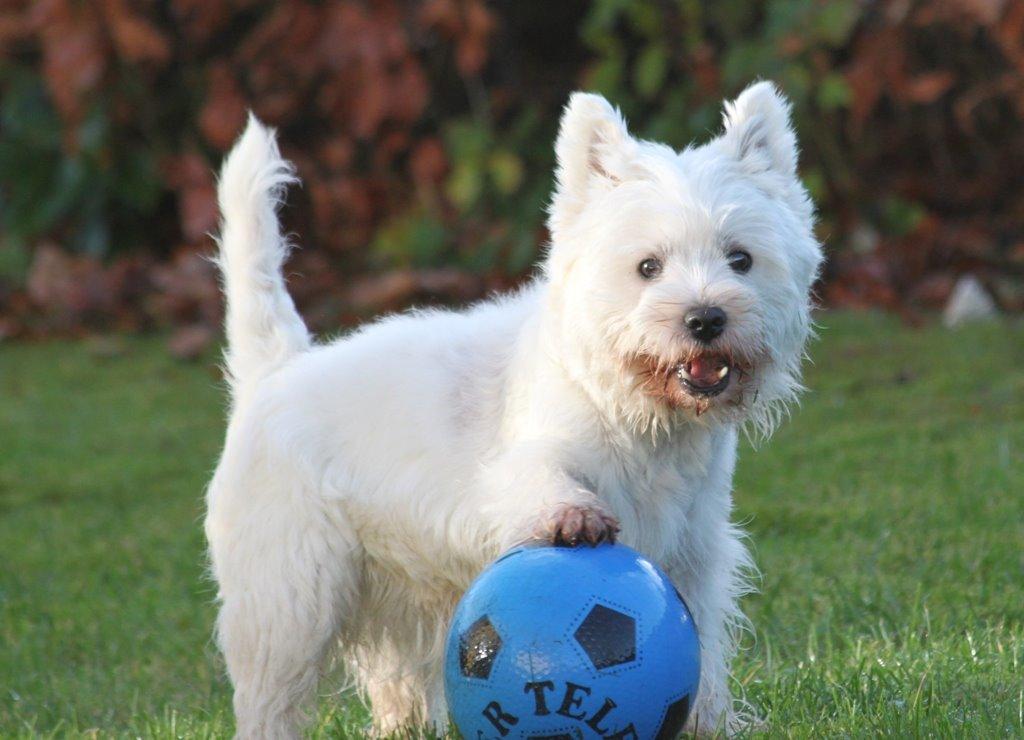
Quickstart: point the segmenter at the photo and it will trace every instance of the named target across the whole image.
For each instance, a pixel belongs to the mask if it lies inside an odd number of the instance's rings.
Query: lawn
[[[736,666],[736,681],[769,721],[771,736],[931,735],[977,737],[1024,735],[1024,323],[992,324],[958,331],[905,329],[887,317],[819,315],[822,338],[812,348],[805,401],[773,439],[756,450],[744,449],[736,482],[737,516],[747,524],[761,571],[761,593],[745,602],[755,630]],[[204,578],[201,493],[219,451],[225,404],[214,357],[195,365],[170,360],[157,338],[0,346],[0,736],[229,736],[229,688],[210,640],[213,589]],[[344,697],[324,695],[316,736],[357,737],[366,711]]]

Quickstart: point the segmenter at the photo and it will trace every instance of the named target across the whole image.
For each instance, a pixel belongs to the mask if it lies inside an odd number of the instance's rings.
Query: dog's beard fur
[[[727,106],[725,133],[708,144],[680,152],[631,138],[620,115],[600,96],[575,94],[565,111],[557,144],[557,187],[550,209],[551,244],[538,277],[517,294],[478,305],[464,313],[428,312],[389,318],[327,346],[315,348],[285,289],[281,269],[287,250],[273,213],[285,185],[293,179],[269,132],[253,121],[225,164],[219,193],[224,219],[219,260],[228,297],[226,358],[234,402],[227,443],[208,495],[207,531],[222,604],[217,630],[236,689],[235,705],[241,736],[294,736],[327,646],[340,635],[360,686],[371,696],[377,729],[394,729],[409,721],[445,722],[439,680],[441,633],[461,587],[504,547],[528,536],[595,541],[614,536],[619,519],[622,538],[665,566],[686,599],[701,633],[703,672],[697,710],[705,729],[736,716],[727,681],[748,558],[740,533],[729,521],[737,425],[766,436],[799,390],[801,357],[810,331],[809,294],[821,257],[808,196],[796,176],[796,145],[784,99],[762,82]],[[714,305],[728,318],[719,336],[699,341],[683,322],[688,310]],[[738,247],[750,253],[752,268],[742,275],[730,267],[728,254]],[[663,269],[646,279],[637,265],[655,256]]]

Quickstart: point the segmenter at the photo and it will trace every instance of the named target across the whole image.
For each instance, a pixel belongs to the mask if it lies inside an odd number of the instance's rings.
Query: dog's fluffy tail
[[[310,336],[287,291],[282,269],[290,247],[280,231],[277,212],[287,186],[297,181],[292,165],[281,158],[274,133],[250,114],[247,128],[227,158],[221,171],[218,193],[222,222],[217,262],[221,272],[226,301],[227,367],[230,382],[235,393],[243,385],[260,377],[310,346]]]

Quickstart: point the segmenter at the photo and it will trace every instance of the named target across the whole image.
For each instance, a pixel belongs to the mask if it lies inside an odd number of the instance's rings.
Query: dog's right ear
[[[629,162],[638,145],[630,136],[621,114],[601,95],[577,92],[569,98],[562,117],[556,147],[557,166],[556,177],[556,190],[552,201],[550,226],[554,233],[581,212],[590,198],[620,182],[626,175]]]

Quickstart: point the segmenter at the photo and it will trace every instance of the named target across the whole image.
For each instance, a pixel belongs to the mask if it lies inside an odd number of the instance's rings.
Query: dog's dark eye
[[[727,260],[730,267],[734,272],[741,274],[747,273],[751,269],[752,263],[752,257],[746,250],[737,249],[728,253]]]
[[[656,258],[647,258],[638,264],[638,271],[643,278],[649,280],[658,276],[662,270],[662,264],[660,260]]]

